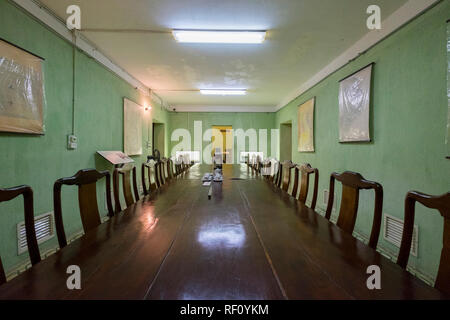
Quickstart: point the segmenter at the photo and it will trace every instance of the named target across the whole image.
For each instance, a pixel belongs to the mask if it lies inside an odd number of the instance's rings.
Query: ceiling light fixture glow
[[[265,41],[266,31],[237,31],[215,30],[172,30],[172,33],[176,41],[183,43],[224,43],[247,44],[259,44]]]
[[[224,95],[222,96],[229,95],[246,95],[247,91],[242,89],[236,90],[232,90],[208,89],[201,89],[200,92],[203,95]]]

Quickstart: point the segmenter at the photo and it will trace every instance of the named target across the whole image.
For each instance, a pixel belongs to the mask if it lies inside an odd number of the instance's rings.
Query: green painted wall
[[[447,119],[446,74],[446,22],[450,13],[450,0],[439,4],[401,29],[343,68],[297,98],[276,113],[276,126],[291,119],[293,126],[293,161],[299,163],[307,162],[320,169],[318,208],[325,211],[322,197],[324,189],[328,189],[329,177],[332,171],[342,172],[348,170],[359,172],[367,179],[380,182],[384,188],[384,199],[383,212],[403,219],[404,197],[408,190],[418,190],[431,194],[441,194],[450,190],[450,160],[445,159],[446,154],[445,140]],[[338,100],[339,80],[371,62],[375,62],[372,87],[371,133],[373,141],[368,143],[339,144],[338,139]],[[419,204],[416,211],[416,222],[419,226],[419,257],[410,259],[410,265],[426,275],[434,277],[437,271],[442,243],[443,222],[438,212],[423,209]],[[298,153],[297,148],[297,106],[316,96],[315,119],[315,153]],[[367,236],[370,232],[373,210],[373,194],[368,191],[362,193],[356,231]],[[381,235],[379,245],[394,252],[399,250],[383,240]]]
[[[66,136],[72,132],[72,49],[71,45],[28,15],[5,0],[0,0],[0,37],[45,58],[44,67],[45,89],[47,104],[45,125],[46,131],[44,136],[35,136],[0,133],[0,187],[10,187],[28,183],[33,188],[35,215],[39,215],[53,210],[52,190],[54,181],[59,178],[72,175],[82,168],[112,169],[105,160],[94,154],[98,150],[123,150],[123,96],[141,104],[149,101],[154,108],[143,117],[143,156],[133,158],[138,164],[147,158],[146,140],[151,140],[151,126],[152,118],[162,123],[167,123],[169,113],[156,102],[141,94],[130,85],[81,52],[76,52],[76,90],[75,133],[78,138],[78,149],[73,151],[66,150]],[[0,204],[0,255],[7,270],[28,257],[28,253],[17,256],[16,224],[24,219],[22,198]],[[82,228],[78,207],[76,188],[65,187],[63,191],[63,217],[67,235],[79,232]],[[98,187],[99,208],[102,214],[105,214],[104,185],[103,181]],[[56,238],[41,245],[41,252],[56,245]]]
[[[267,151],[270,156],[271,152],[271,142],[270,138],[271,134],[270,129],[274,128],[275,120],[275,113],[221,113],[217,112],[211,113],[204,112],[206,113],[195,112],[191,113],[181,112],[169,112],[169,140],[172,136],[174,130],[182,128],[188,130],[191,136],[192,150],[194,150],[194,121],[202,121],[203,134],[208,129],[215,125],[220,126],[232,126],[234,131],[238,129],[242,129],[245,131],[254,128],[258,134],[259,129],[267,129]],[[235,137],[234,142],[235,163],[240,151],[245,151],[243,150],[238,150],[237,141]],[[173,147],[179,143],[178,139],[177,141],[170,141],[170,152],[172,152]],[[258,151],[249,149],[249,142],[247,137],[246,142],[246,151]],[[212,142],[209,141],[203,141],[203,149]],[[259,147],[259,133],[258,136],[258,149]]]

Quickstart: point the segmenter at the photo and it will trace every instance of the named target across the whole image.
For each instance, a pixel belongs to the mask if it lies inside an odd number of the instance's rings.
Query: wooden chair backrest
[[[272,161],[268,158],[269,159],[264,160],[261,165],[261,173],[265,179],[269,179],[269,178],[271,174],[272,165]]]
[[[294,183],[291,195],[296,198],[297,196],[299,181],[300,179],[300,189],[299,196],[298,200],[303,203],[305,203],[307,198],[309,187],[309,176],[313,174],[314,176],[314,180],[313,195],[311,203],[311,208],[315,209],[317,198],[318,191],[318,187],[319,173],[317,168],[312,168],[310,164],[304,164],[302,165],[297,165],[294,170],[295,174],[294,179]]]
[[[84,169],[79,171],[73,176],[59,179],[54,183],[53,194],[54,206],[55,224],[60,248],[66,247],[67,243],[63,223],[61,201],[61,191],[62,185],[78,185],[78,194],[80,214],[84,231],[86,232],[96,227],[101,224],[100,216],[98,208],[96,185],[97,181],[105,177],[106,179],[106,193],[108,212],[109,217],[114,215],[111,201],[110,174],[108,171],[102,171],[100,172],[94,169]]]
[[[156,190],[156,183],[155,168],[154,164],[150,163],[151,162],[147,162],[142,164],[141,173],[141,177],[143,189],[144,194],[147,195],[153,191]],[[147,189],[146,179],[147,175],[149,187]],[[155,182],[155,184],[152,183],[152,178],[151,180],[152,175]]]
[[[168,158],[167,161],[167,178],[169,181],[173,179],[174,178],[173,167],[173,160],[170,158]]]
[[[166,175],[167,163],[167,159],[164,158],[160,160],[158,168],[159,172],[160,184],[163,185],[166,183]]]
[[[120,200],[120,195],[119,176],[122,176],[122,180],[123,192],[125,200],[127,207],[133,204],[134,202],[139,200],[139,194],[137,186],[136,168],[133,164],[129,163],[123,166],[123,167],[115,169],[113,175],[113,180],[115,204],[115,213],[122,211]],[[133,198],[130,179],[132,175],[133,183],[133,188],[135,199]]]
[[[353,232],[356,220],[359,200],[359,191],[362,189],[373,189],[375,192],[375,201],[374,214],[371,234],[369,242],[369,246],[375,249],[378,241],[382,218],[383,188],[378,182],[369,181],[364,179],[361,174],[354,172],[347,171],[341,174],[335,173],[331,173],[330,180],[329,199],[325,218],[330,219],[333,206],[334,196],[334,188],[335,180],[342,182],[342,198],[337,225],[345,231],[349,233]]]
[[[273,178],[272,176],[272,181],[275,186],[280,187],[281,180],[282,164],[280,161],[277,161],[275,164],[275,169]]]
[[[281,180],[281,189],[286,192],[288,191],[291,179],[291,169],[295,167],[295,164],[291,162],[293,161],[287,160],[289,161],[284,161],[282,164],[282,168],[281,175],[282,173]]]
[[[35,229],[34,214],[33,192],[31,187],[26,185],[22,185],[17,187],[9,188],[0,188],[0,202],[9,201],[21,195],[23,196],[24,204],[25,227],[28,250],[32,266],[40,262],[41,258],[37,241]],[[6,276],[2,262],[0,257],[0,285],[6,282]]]
[[[450,191],[440,196],[433,196],[415,191],[411,191],[407,193],[405,200],[405,214],[402,240],[399,254],[397,264],[406,269],[409,257],[412,239],[414,225],[415,211],[415,203],[418,202],[428,208],[438,210],[440,213],[444,220],[443,245],[438,272],[435,284],[436,288],[450,295]]]

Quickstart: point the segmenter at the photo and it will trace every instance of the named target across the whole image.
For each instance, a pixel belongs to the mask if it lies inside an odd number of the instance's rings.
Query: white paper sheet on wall
[[[142,121],[143,107],[128,99],[124,97],[124,153],[129,156],[134,155],[142,155]]]

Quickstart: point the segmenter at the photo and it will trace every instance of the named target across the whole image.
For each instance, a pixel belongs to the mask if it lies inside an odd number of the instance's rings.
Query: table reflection
[[[215,248],[219,247],[232,248],[242,247],[246,237],[244,229],[242,225],[238,224],[223,223],[217,222],[219,223],[211,223],[204,225],[201,227],[197,238],[198,242],[207,247]]]

